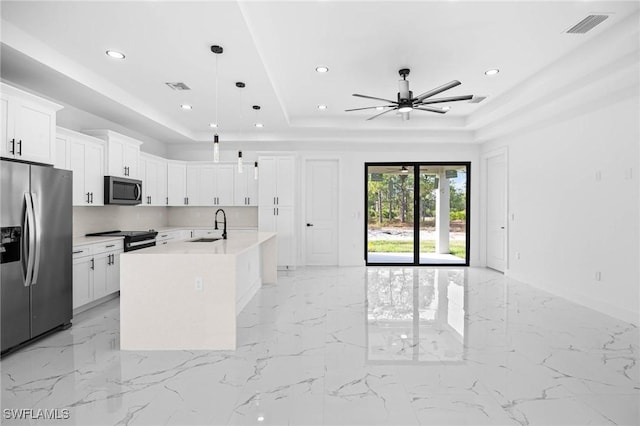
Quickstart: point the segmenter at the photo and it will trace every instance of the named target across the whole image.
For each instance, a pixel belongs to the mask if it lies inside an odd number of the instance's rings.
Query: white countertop
[[[271,232],[228,230],[228,240],[221,239],[213,242],[192,242],[202,237],[189,239],[189,240],[173,242],[169,244],[152,247],[125,253],[125,255],[133,255],[137,256],[142,255],[167,254],[207,254],[230,255],[236,255],[252,247],[260,244],[277,235]]]
[[[72,242],[73,247],[93,244],[106,242],[111,241],[116,241],[121,240],[125,237],[119,236],[109,236],[99,237],[73,237]]]

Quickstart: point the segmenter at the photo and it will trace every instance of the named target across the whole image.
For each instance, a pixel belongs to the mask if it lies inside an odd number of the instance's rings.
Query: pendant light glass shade
[[[220,161],[219,158],[219,137],[216,133],[214,136],[213,153],[213,159],[215,163],[218,163]]]
[[[258,161],[254,162],[254,179],[257,180],[258,180],[258,162],[256,162]]]
[[[238,151],[238,173],[243,173],[243,168],[242,155],[242,151]]]

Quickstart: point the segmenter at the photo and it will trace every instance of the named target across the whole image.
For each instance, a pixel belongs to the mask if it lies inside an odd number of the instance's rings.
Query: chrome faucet
[[[223,216],[223,227],[224,225],[222,236],[223,239],[227,239],[227,223],[226,214],[223,209],[219,209],[215,212],[214,219],[214,229],[218,231],[218,223],[217,219],[219,211],[220,212],[222,212]]]

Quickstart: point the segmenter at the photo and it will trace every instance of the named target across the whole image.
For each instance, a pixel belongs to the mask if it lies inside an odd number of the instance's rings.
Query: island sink
[[[219,237],[203,237],[201,238],[200,238],[192,240],[188,240],[188,242],[213,242],[223,239]]]

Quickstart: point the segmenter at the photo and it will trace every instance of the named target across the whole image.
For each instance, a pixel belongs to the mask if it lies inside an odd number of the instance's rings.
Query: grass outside
[[[413,253],[413,241],[409,240],[376,240],[368,242],[368,251],[375,253]],[[464,259],[466,252],[466,246],[465,241],[458,241],[450,241],[450,253]],[[420,253],[435,253],[435,240],[424,240],[420,242]]]

